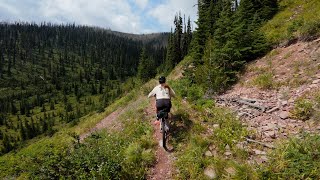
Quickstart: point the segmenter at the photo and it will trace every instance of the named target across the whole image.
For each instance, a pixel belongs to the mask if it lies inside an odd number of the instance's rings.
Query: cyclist
[[[171,101],[171,97],[175,97],[175,93],[173,89],[167,84],[166,83],[166,79],[164,76],[160,76],[159,79],[159,85],[153,88],[153,90],[149,93],[148,98],[153,97],[153,95],[156,99],[156,106],[157,114],[158,116],[158,113],[159,111],[165,109],[166,107],[169,113],[172,106]],[[160,124],[158,117],[157,115],[157,122],[156,120],[157,125],[159,122]]]

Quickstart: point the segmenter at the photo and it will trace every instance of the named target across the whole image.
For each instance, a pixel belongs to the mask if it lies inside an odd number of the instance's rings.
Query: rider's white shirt
[[[148,97],[156,96],[156,99],[170,99],[175,96],[175,93],[171,87],[170,90],[167,88],[162,87],[161,85],[162,84],[158,85],[149,93]]]

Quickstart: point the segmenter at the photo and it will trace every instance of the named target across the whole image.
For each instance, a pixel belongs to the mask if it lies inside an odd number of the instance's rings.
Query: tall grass
[[[259,170],[260,179],[320,179],[320,136],[318,135],[304,134],[303,136],[290,139],[288,142],[278,144],[278,148],[270,155],[270,161]]]

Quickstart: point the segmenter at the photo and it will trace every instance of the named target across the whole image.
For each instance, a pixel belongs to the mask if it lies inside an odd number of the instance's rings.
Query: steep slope
[[[269,142],[281,138],[285,138],[293,134],[297,134],[302,131],[307,132],[318,132],[320,128],[318,124],[319,113],[319,109],[315,109],[306,107],[298,107],[298,103],[302,101],[309,102],[315,107],[318,102],[313,102],[320,92],[320,38],[310,42],[299,42],[288,47],[278,48],[271,51],[268,55],[249,64],[245,73],[240,78],[240,82],[233,87],[221,96],[217,97],[219,105],[232,108],[249,126],[249,130],[256,131],[256,139]],[[303,115],[298,114],[297,108],[306,108],[305,111],[311,111]]]
[[[316,173],[320,168],[317,157],[311,155],[319,152],[320,143],[318,134],[320,130],[319,116],[320,110],[320,38],[309,42],[298,42],[289,46],[276,48],[264,57],[256,60],[248,64],[246,69],[239,77],[239,82],[220,95],[212,97],[204,93],[200,86],[194,85],[190,86],[190,80],[182,76],[183,70],[190,68],[190,56],[177,66],[170,76],[172,86],[181,97],[174,100],[174,115],[181,118],[175,120],[171,142],[174,150],[174,176],[178,179],[230,179],[297,178],[320,178]],[[304,172],[303,176],[299,175]]]

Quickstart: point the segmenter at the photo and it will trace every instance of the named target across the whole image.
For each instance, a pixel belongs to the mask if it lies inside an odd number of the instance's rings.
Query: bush
[[[306,22],[306,23],[303,27],[302,25],[301,31],[301,35],[302,39],[307,40],[309,40],[314,38],[320,35],[320,22],[318,21],[309,21],[311,22]]]
[[[186,78],[185,78],[172,82],[170,82],[170,83],[175,91],[178,95],[184,98],[187,97],[187,100],[190,102],[194,102],[200,99],[204,96],[204,92],[201,86],[195,85],[197,84],[192,84],[191,81]]]
[[[295,138],[291,139],[286,143],[282,142],[270,156],[269,163],[265,164],[259,171],[260,179],[320,179],[320,136],[318,135],[305,134],[300,138]]]
[[[274,88],[273,74],[268,72],[261,74],[256,77],[253,81],[253,84],[257,86],[262,89],[270,89]]]
[[[306,121],[306,120],[310,119],[314,111],[313,107],[313,103],[310,101],[306,99],[301,98],[296,101],[295,106],[292,113],[293,113],[294,117],[295,117],[302,120]]]

